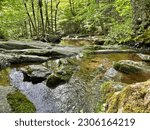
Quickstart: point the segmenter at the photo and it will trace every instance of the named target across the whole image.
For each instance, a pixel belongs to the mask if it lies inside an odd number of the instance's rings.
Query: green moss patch
[[[108,91],[106,92],[108,92],[106,96],[105,95],[105,102],[107,105],[108,106],[106,112],[115,112],[132,113],[149,113],[150,111],[150,101],[149,97],[150,93],[150,80],[147,80],[149,81],[134,84],[126,86],[126,87],[119,92],[115,92],[115,93]],[[109,93],[109,96],[107,96],[108,95]]]
[[[25,95],[24,95],[18,90],[14,91],[16,92],[10,93],[8,94],[7,97],[8,102],[10,105],[12,109],[12,112],[21,113],[32,113],[36,112],[36,109],[34,105],[32,104],[34,103],[32,103],[27,99]]]

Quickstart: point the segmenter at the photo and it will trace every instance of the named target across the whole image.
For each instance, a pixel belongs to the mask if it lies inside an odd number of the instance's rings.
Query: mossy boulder
[[[58,76],[54,74],[51,75],[47,78],[46,85],[51,88],[56,88],[57,86],[62,84],[66,82],[66,81],[59,76]]]
[[[100,88],[101,98],[103,102],[106,102],[108,98],[109,99],[115,92],[122,90],[122,89],[124,86],[124,84],[119,82],[107,81],[108,82],[104,82],[101,86]]]
[[[46,64],[47,68],[51,68],[52,72],[53,70],[53,74],[49,75],[51,76],[48,76],[47,80],[46,85],[51,88],[54,88],[61,84],[67,83],[69,81],[73,74],[76,69],[76,68],[78,64],[78,60],[75,58],[73,58],[69,57],[71,58],[60,59],[53,61],[51,61]]]
[[[120,61],[116,63],[115,63],[113,67],[118,71],[128,74],[137,73],[141,72],[150,73],[150,67],[145,64],[141,62],[137,62],[129,60],[122,60]]]
[[[100,108],[97,108],[98,110],[102,112],[103,111],[104,112],[108,109],[108,105],[107,105],[109,101],[111,98],[115,93],[120,91],[124,88],[125,84],[119,82],[107,81],[108,82],[104,82],[100,87],[100,93],[101,101],[98,106]]]
[[[116,93],[115,93],[109,98],[107,98],[107,104],[108,106],[106,112],[114,112],[135,113],[149,113],[150,111],[150,80],[147,80],[149,81],[134,84],[128,85],[122,90],[120,92]]]
[[[25,95],[23,95],[19,90],[15,90],[17,91],[8,94],[7,97],[8,102],[10,105],[12,109],[12,112],[19,113],[32,113],[36,112],[36,109],[34,105],[32,104],[34,103],[32,103],[27,99]]]

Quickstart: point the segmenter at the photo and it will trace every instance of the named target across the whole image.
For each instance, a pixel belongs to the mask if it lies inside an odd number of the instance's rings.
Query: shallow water
[[[57,112],[94,112],[98,101],[100,100],[99,97],[99,85],[91,85],[94,80],[94,79],[99,80],[103,79],[105,77],[106,73],[107,72],[101,73],[97,72],[98,68],[102,65],[103,66],[105,70],[107,70],[112,67],[114,63],[120,60],[129,60],[140,61],[139,57],[134,53],[114,53],[112,54],[92,54],[88,55],[84,58],[78,63],[79,65],[78,69],[74,74],[68,83],[61,85],[60,85],[54,89],[51,89],[46,86],[44,80],[42,83],[34,84],[30,83],[32,82],[24,82],[23,79],[24,79],[23,75],[21,71],[18,70],[19,66],[5,69],[1,71],[0,72],[0,86],[2,87],[6,87],[10,85],[10,84],[15,87],[19,89],[22,93],[26,95],[29,100],[35,105],[37,112],[52,112],[50,113]],[[121,75],[121,79],[118,79],[124,83],[133,83],[141,81],[145,81],[150,78],[149,77],[150,75],[142,74],[137,75],[137,74],[128,75],[120,73],[118,74]],[[116,81],[118,80],[117,78]]]

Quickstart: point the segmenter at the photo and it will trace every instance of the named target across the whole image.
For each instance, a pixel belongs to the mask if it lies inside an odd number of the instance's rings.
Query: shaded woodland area
[[[16,0],[0,0],[0,37],[3,38],[17,39],[20,38],[28,38],[51,42],[55,41],[59,41],[61,37],[73,34],[92,35],[104,36],[104,38],[108,39],[109,43],[120,43],[133,41],[145,43],[149,43],[149,38],[150,30],[149,32],[150,18],[150,0],[123,0],[125,1],[119,0]]]

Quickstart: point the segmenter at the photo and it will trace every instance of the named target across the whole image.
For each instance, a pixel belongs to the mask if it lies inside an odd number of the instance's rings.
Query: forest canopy
[[[130,0],[123,0],[125,1],[119,0],[0,0],[0,37],[15,38],[25,38],[44,39],[48,39],[57,35],[81,34],[96,35],[102,35],[109,39],[113,42],[125,42],[129,40],[134,36],[143,34],[146,29],[146,34],[149,33],[147,30],[149,26],[149,6],[150,8],[149,0],[142,0],[134,1],[130,2]],[[141,13],[145,14],[143,17]],[[137,9],[138,5],[140,7]]]

